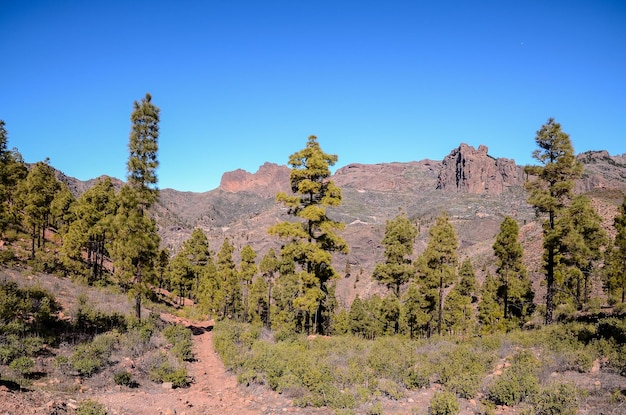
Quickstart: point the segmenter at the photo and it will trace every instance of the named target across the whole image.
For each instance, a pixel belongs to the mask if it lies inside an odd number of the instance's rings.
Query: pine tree
[[[219,281],[222,301],[222,316],[225,318],[231,318],[235,319],[240,317],[243,307],[240,280],[240,276],[236,269],[235,263],[233,257],[234,247],[228,238],[225,238],[220,250],[217,254],[217,260],[216,264],[218,281]]]
[[[250,286],[253,282],[254,278],[258,271],[255,260],[257,255],[253,248],[248,244],[243,247],[243,248],[240,254],[240,264],[239,268],[240,280],[242,284],[243,310],[243,320],[248,322],[248,314],[251,307],[254,311],[258,305],[256,301],[254,303],[250,303]]]
[[[546,274],[546,312],[545,321],[547,325],[553,323],[553,314],[555,307],[555,296],[557,289],[556,273],[559,269],[561,259],[559,252],[562,241],[562,233],[558,226],[559,219],[566,215],[566,209],[572,199],[574,180],[582,176],[583,164],[576,160],[574,150],[569,135],[562,131],[561,125],[551,118],[537,132],[535,140],[539,148],[531,155],[542,165],[526,167],[526,173],[534,176],[535,180],[528,181],[526,186],[529,192],[528,202],[535,207],[537,213],[544,216],[543,230],[544,242],[544,267]]]
[[[64,235],[67,231],[69,225],[74,219],[71,210],[72,206],[76,201],[76,199],[68,187],[65,183],[59,183],[60,187],[51,204],[51,225],[57,230],[59,234]]]
[[[100,180],[92,187],[80,195],[70,208],[71,220],[64,235],[62,249],[62,260],[67,268],[79,271],[74,264],[83,264],[83,252],[86,253],[86,267],[91,271],[87,281],[94,282],[102,276],[104,269],[104,260],[107,253],[105,247],[112,236],[112,222],[117,209],[117,199],[112,181],[109,177]]]
[[[603,255],[603,251],[608,243],[608,237],[602,227],[602,219],[594,209],[589,198],[583,195],[578,195],[573,198],[566,215],[562,218],[559,226],[563,234],[560,253],[563,258],[562,262],[566,270],[562,273],[565,278],[562,285],[562,291],[569,293],[569,300],[573,300],[577,307],[581,308],[587,303],[589,293],[591,289],[591,277],[593,271]]]
[[[268,252],[263,257],[260,264],[260,270],[267,286],[267,314],[265,320],[266,328],[271,328],[271,315],[272,293],[272,285],[276,274],[279,270],[280,261],[276,255],[274,248],[270,248]]]
[[[444,322],[446,327],[450,332],[464,335],[470,332],[475,320],[474,314],[474,310],[472,305],[476,299],[475,295],[476,289],[476,277],[470,260],[467,259],[462,262],[459,272],[460,280],[454,286],[448,295],[445,302],[444,309]]]
[[[49,223],[51,212],[51,205],[56,193],[59,189],[60,185],[47,158],[44,162],[38,162],[34,164],[27,174],[26,179],[20,182],[17,188],[17,194],[18,204],[22,213],[22,218],[25,229],[30,230],[31,238],[31,258],[35,257],[36,245],[39,249],[45,241],[45,232]]]
[[[385,262],[376,264],[373,274],[374,279],[391,289],[396,299],[400,300],[400,290],[403,285],[407,283],[414,274],[415,270],[410,257],[413,253],[413,249],[414,241],[417,235],[417,229],[406,216],[402,211],[395,219],[386,221],[385,235],[382,241],[382,245],[386,248],[384,254],[385,258]],[[389,314],[397,317],[394,323],[394,331],[398,334],[399,328],[399,319],[400,315],[398,309],[398,313]]]
[[[328,325],[324,318],[327,313],[328,282],[338,276],[332,265],[332,252],[348,253],[348,245],[336,232],[344,228],[344,224],[330,219],[326,213],[326,207],[337,206],[341,203],[341,191],[329,178],[331,174],[329,167],[335,164],[337,156],[324,153],[319,145],[315,136],[310,136],[305,149],[292,154],[289,159],[292,196],[280,192],[275,199],[288,207],[288,213],[299,220],[280,223],[270,228],[268,232],[287,241],[283,246],[281,255],[292,258],[299,267],[297,274],[300,282],[299,296],[293,301],[294,306],[305,313],[305,330],[309,330],[311,316],[315,332],[321,333]]]
[[[181,250],[182,254],[187,262],[189,274],[188,278],[191,280],[190,289],[193,299],[197,301],[198,297],[200,278],[203,272],[204,268],[208,263],[210,258],[209,242],[204,232],[199,228],[195,228],[192,232],[190,238],[183,243]]]
[[[15,150],[8,150],[8,133],[5,127],[5,122],[0,119],[0,233],[4,232],[9,224],[17,222],[14,216],[14,200],[13,196],[17,189],[17,184],[26,178],[28,171],[23,161],[20,153]]]
[[[503,308],[498,302],[498,290],[499,284],[496,278],[492,275],[488,274],[483,283],[481,289],[481,297],[478,306],[478,317],[481,327],[481,332],[490,334],[505,329]]]
[[[116,272],[123,284],[131,284],[136,299],[135,310],[137,318],[141,319],[141,300],[147,289],[146,284],[150,277],[154,277],[155,265],[160,242],[155,221],[148,216],[148,210],[157,199],[158,195],[156,170],[158,165],[159,108],[154,105],[149,93],[139,102],[135,101],[131,118],[131,131],[129,141],[129,158],[127,164],[127,184],[122,187],[119,196],[119,206],[114,223],[115,235],[110,251],[113,258]]]
[[[531,284],[523,259],[524,252],[519,237],[519,224],[512,218],[507,216],[501,223],[499,232],[493,245],[493,249],[496,259],[496,272],[499,278],[498,288],[495,294],[502,305],[503,315],[504,320],[514,318],[523,322],[532,312],[534,295]]]
[[[437,297],[428,296],[429,309],[433,310],[437,309],[437,317],[432,319],[437,320],[437,333],[441,335],[443,320],[443,309],[444,289],[455,282],[457,275],[456,271],[457,261],[456,251],[458,247],[458,240],[456,232],[450,222],[447,214],[443,213],[437,218],[436,223],[429,229],[429,241],[425,250],[418,259],[417,268],[423,287],[426,288],[425,293],[429,290],[437,290]]]
[[[625,196],[619,209],[619,213],[615,216],[613,225],[616,232],[614,239],[607,249],[605,256],[605,268],[604,272],[605,284],[610,299],[621,302],[622,304],[626,304],[626,209],[626,198]]]

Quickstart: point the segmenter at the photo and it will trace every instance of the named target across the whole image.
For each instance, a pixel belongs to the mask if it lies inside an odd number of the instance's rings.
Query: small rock
[[[163,382],[162,385],[162,389],[173,389],[173,383],[171,382]]]

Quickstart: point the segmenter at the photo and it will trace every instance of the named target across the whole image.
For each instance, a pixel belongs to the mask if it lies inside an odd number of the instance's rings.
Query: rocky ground
[[[262,385],[244,386],[237,384],[236,376],[225,369],[212,344],[212,321],[195,321],[164,313],[159,316],[165,322],[183,324],[192,331],[193,349],[195,360],[188,363],[188,372],[193,380],[190,386],[185,388],[173,388],[168,384],[155,383],[146,378],[139,378],[137,387],[118,386],[111,381],[114,368],[110,368],[90,378],[62,377],[52,369],[55,354],[62,352],[57,349],[50,349],[48,354],[38,358],[38,368],[42,368],[40,378],[35,380],[27,390],[22,390],[14,382],[0,381],[0,415],[57,415],[74,414],[82,401],[89,399],[99,402],[106,407],[108,415],[222,415],[237,414],[248,415],[257,414],[261,415],[295,413],[306,415],[329,415],[336,412],[327,408],[302,408],[293,406],[291,398],[275,392]],[[127,296],[77,285],[68,279],[47,275],[34,275],[25,271],[2,270],[0,274],[0,279],[13,279],[23,284],[39,286],[54,293],[64,307],[63,316],[69,317],[78,295],[87,295],[92,302],[104,311],[129,313],[132,307]],[[623,377],[602,372],[597,361],[590,373],[567,372],[550,375],[565,378],[588,390],[598,390],[598,394],[590,393],[580,407],[579,414],[626,414],[626,401],[622,405],[609,403],[601,397],[600,391],[611,390],[626,390],[626,383]],[[429,402],[440,385],[434,384],[429,388],[409,391],[403,398],[396,400],[380,398],[379,404],[383,414],[427,415]],[[485,413],[478,400],[461,401],[461,415]],[[514,408],[498,407],[493,414],[508,415],[516,413]],[[362,406],[351,413],[359,414],[380,413],[372,410],[372,406]],[[127,358],[116,365],[134,365]],[[497,376],[501,364],[491,376]],[[0,379],[3,373],[0,366]]]

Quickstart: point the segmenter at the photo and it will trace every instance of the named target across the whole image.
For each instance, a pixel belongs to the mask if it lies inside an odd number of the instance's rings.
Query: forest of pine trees
[[[524,252],[520,239],[520,226],[513,217],[504,217],[492,247],[495,273],[488,272],[480,284],[470,259],[459,257],[459,241],[449,213],[442,212],[427,229],[427,244],[422,253],[415,252],[414,243],[424,225],[404,210],[387,222],[381,244],[384,258],[369,276],[380,285],[380,294],[362,298],[357,296],[348,308],[339,308],[334,288],[339,275],[333,266],[334,256],[348,253],[349,247],[340,235],[344,225],[327,215],[327,208],[342,204],[342,191],[332,182],[330,170],[339,157],[323,152],[315,136],[309,137],[304,148],[289,156],[291,194],[279,193],[275,200],[287,208],[289,220],[272,226],[267,232],[275,237],[279,249],[261,253],[246,244],[239,253],[227,238],[215,252],[203,229],[196,228],[176,253],[163,248],[151,210],[158,199],[157,176],[158,158],[159,110],[148,93],[142,100],[133,103],[126,183],[117,191],[110,179],[103,179],[76,198],[56,177],[48,159],[27,166],[17,150],[8,150],[8,132],[4,122],[0,120],[0,231],[5,242],[0,259],[6,265],[18,260],[26,261],[34,269],[69,276],[93,285],[115,284],[136,298],[136,318],[141,318],[142,301],[166,290],[176,306],[192,301],[198,313],[217,319],[228,319],[260,325],[279,331],[318,334],[352,334],[370,339],[390,333],[414,338],[445,334],[464,336],[510,330],[543,319],[547,325],[557,321],[558,309],[584,310],[597,303],[625,306],[626,287],[626,197],[614,221],[615,238],[610,238],[601,227],[601,219],[588,198],[574,193],[574,180],[581,176],[583,167],[576,159],[570,138],[552,118],[540,128],[535,138],[538,148],[533,154],[539,165],[526,167],[528,202],[535,208],[543,229],[543,265],[546,300],[536,297],[523,260]],[[19,240],[28,242],[23,255],[17,248]],[[604,286],[591,286],[600,278]],[[602,300],[593,296],[602,291]]]

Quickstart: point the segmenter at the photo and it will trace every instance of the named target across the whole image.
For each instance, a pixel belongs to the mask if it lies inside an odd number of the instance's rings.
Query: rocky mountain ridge
[[[489,156],[487,146],[473,147],[463,143],[440,161],[426,160],[401,163],[351,164],[337,170],[330,178],[342,189],[343,201],[341,206],[329,209],[329,216],[347,224],[342,234],[350,247],[349,255],[336,255],[335,268],[343,277],[337,287],[338,296],[347,305],[357,293],[362,296],[380,289],[370,278],[374,265],[383,258],[381,243],[386,220],[396,216],[401,208],[421,229],[414,248],[417,255],[426,247],[428,227],[443,210],[448,211],[460,241],[459,258],[472,258],[475,269],[487,271],[493,262],[491,245],[504,216],[511,216],[520,222],[531,272],[540,273],[541,231],[535,220],[534,210],[527,203],[523,184],[526,179],[523,167],[515,164],[514,160]],[[254,173],[238,170],[224,174],[219,188],[205,193],[182,192],[171,189],[163,189],[154,212],[164,245],[174,252],[195,228],[201,228],[207,234],[212,252],[218,251],[224,239],[228,238],[235,246],[235,256],[248,243],[254,248],[260,259],[271,246],[279,250],[281,241],[266,233],[272,224],[288,219],[285,209],[274,200],[277,191],[289,191],[289,167],[266,162]],[[626,154],[611,157],[605,150],[581,153],[578,158],[585,166],[584,177],[576,183],[577,191],[590,194],[596,207],[605,218],[607,229],[626,190]]]

